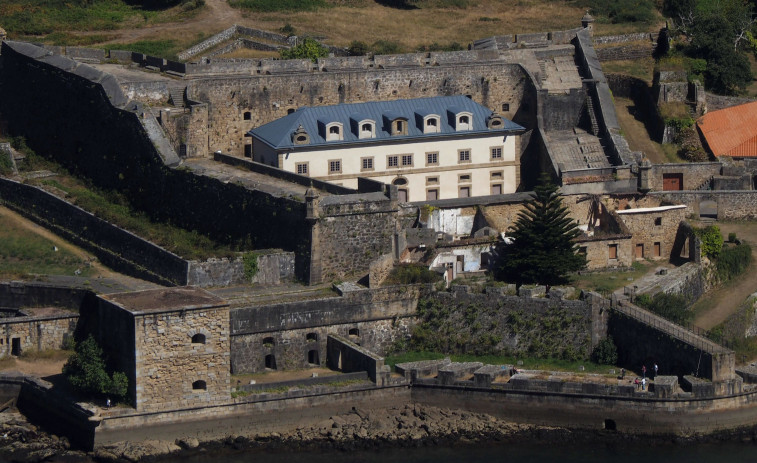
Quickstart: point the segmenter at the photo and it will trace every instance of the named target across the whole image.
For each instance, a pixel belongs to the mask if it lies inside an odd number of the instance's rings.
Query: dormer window
[[[407,128],[406,121],[401,119],[392,122],[392,135],[406,135],[407,133]]]
[[[440,129],[439,117],[435,116],[429,116],[425,118],[424,125],[424,133],[438,133]]]
[[[327,126],[327,132],[326,141],[335,141],[343,139],[342,132],[342,125],[338,123],[332,123]]]
[[[359,139],[375,138],[375,124],[371,121],[365,121],[360,123],[359,135]]]
[[[472,126],[472,116],[467,114],[459,114],[457,118],[456,130],[459,131],[467,130],[471,130]]]
[[[454,126],[455,131],[468,131],[473,129],[473,115],[472,113],[461,108],[452,107],[447,109],[448,120],[449,124]]]

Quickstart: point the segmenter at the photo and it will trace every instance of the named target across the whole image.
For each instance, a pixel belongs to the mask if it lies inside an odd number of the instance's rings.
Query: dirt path
[[[615,97],[615,107],[619,123],[632,151],[642,151],[653,164],[667,163],[665,155],[660,144],[651,140],[643,121],[644,115],[639,113],[634,102],[629,99]]]
[[[205,9],[194,17],[181,22],[167,23],[132,29],[125,29],[108,31],[108,35],[114,35],[113,39],[101,43],[105,44],[114,43],[129,43],[150,38],[176,36],[180,34],[189,34],[194,35],[199,32],[210,33],[215,33],[241,22],[243,17],[240,11],[229,6],[227,0],[205,0]],[[95,31],[88,34],[98,34],[102,31]],[[84,33],[80,35],[88,35]]]
[[[67,358],[55,359],[48,359],[25,360],[22,358],[14,358],[4,361],[0,371],[15,371],[36,376],[42,378],[60,374]]]
[[[721,323],[737,310],[740,305],[752,294],[757,292],[757,279],[752,272],[757,264],[757,222],[736,222],[734,223],[716,223],[726,239],[730,232],[736,233],[737,237],[749,243],[752,247],[753,264],[749,270],[733,281],[726,285],[708,293],[693,306],[696,314],[694,323],[701,328],[709,329]]]

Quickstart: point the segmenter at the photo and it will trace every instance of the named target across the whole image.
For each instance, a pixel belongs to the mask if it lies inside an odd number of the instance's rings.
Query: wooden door
[[[637,259],[642,259],[644,256],[644,245],[640,243],[636,245],[635,254],[635,255]]]
[[[683,190],[683,178],[682,173],[671,173],[667,174],[663,174],[663,191],[676,191]]]

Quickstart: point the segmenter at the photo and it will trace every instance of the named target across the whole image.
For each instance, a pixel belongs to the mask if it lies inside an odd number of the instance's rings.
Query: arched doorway
[[[398,201],[403,203],[408,202],[409,198],[408,189],[408,180],[403,177],[396,177],[392,182],[393,185],[397,186],[398,190]]]

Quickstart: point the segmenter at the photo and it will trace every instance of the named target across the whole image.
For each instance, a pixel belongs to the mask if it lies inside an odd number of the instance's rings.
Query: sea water
[[[751,443],[653,444],[641,442],[613,444],[582,441],[574,443],[558,442],[518,443],[447,447],[398,448],[352,451],[312,451],[308,452],[264,451],[253,450],[238,453],[218,454],[213,452],[180,459],[187,463],[389,463],[496,463],[500,462],[537,463],[628,463],[651,462],[678,463],[757,463],[757,445]]]

